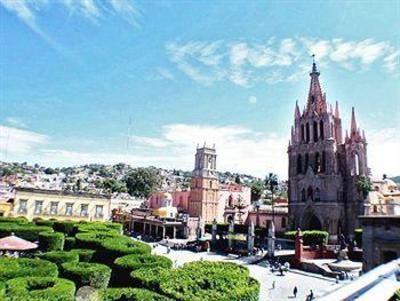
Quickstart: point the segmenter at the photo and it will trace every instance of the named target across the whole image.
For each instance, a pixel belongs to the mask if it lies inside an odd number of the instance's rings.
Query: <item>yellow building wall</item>
[[[12,209],[12,204],[5,202],[0,202],[0,215],[6,217],[10,216],[11,212],[13,208]]]
[[[47,219],[68,220],[74,220],[78,221],[82,220],[91,221],[106,221],[110,219],[111,213],[110,207],[111,203],[111,199],[80,196],[48,194],[40,192],[35,192],[17,191],[13,209],[13,216],[17,217],[20,216],[26,217],[29,221],[35,218]],[[96,205],[103,205],[103,217],[95,217]],[[35,213],[35,205],[36,201],[43,201],[42,209],[42,213],[40,214]],[[57,214],[50,214],[51,202],[58,202],[58,207]],[[20,212],[20,206],[21,200],[27,200],[27,209],[26,213]],[[66,215],[66,203],[73,203],[72,215]],[[88,216],[81,216],[81,205],[88,205]]]

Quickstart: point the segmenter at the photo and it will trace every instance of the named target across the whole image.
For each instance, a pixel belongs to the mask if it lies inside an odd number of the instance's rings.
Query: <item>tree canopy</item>
[[[160,187],[160,179],[155,169],[153,168],[136,168],[126,177],[125,181],[127,189],[130,195],[138,197],[148,198],[154,191]]]

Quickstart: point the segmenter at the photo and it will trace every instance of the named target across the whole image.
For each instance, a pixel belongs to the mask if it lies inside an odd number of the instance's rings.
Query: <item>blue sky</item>
[[[374,176],[400,174],[400,133],[399,41],[400,23],[400,5],[398,1],[154,1],[112,0],[108,1],[30,0],[0,0],[1,36],[0,160],[36,162],[54,166],[126,162],[136,166],[152,165],[170,168],[192,169],[196,143],[216,143],[219,169],[249,173],[260,176],[272,171],[285,178],[287,167],[286,151],[296,98],[304,106],[307,93],[312,52],[316,54],[321,73],[321,82],[329,102],[339,101],[345,129],[349,124],[351,107],[355,105],[358,122],[365,130],[369,145],[369,162]]]

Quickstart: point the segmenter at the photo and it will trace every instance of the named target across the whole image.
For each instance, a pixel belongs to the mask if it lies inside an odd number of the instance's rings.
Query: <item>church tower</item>
[[[294,120],[288,149],[289,163],[289,212],[292,228],[313,229],[320,229],[328,231],[331,235],[331,239],[335,239],[339,233],[351,234],[357,223],[357,216],[362,213],[362,201],[356,188],[356,184],[360,175],[368,175],[366,147],[365,136],[360,134],[360,129],[357,128],[354,111],[352,116],[351,135],[346,137],[344,143],[342,135],[342,124],[337,101],[334,109],[327,103],[326,95],[322,90],[319,79],[320,73],[315,62],[313,60],[307,103],[301,112],[297,101],[295,107]]]
[[[190,216],[201,217],[204,223],[209,223],[213,222],[214,218],[217,218],[218,197],[219,185],[216,169],[216,158],[217,156],[215,147],[208,147],[205,145],[201,148],[197,148],[195,159],[195,166],[192,174],[190,198],[188,211]]]

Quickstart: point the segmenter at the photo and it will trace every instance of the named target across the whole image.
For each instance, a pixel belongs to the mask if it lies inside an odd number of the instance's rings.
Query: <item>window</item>
[[[50,214],[52,215],[56,215],[58,212],[58,202],[51,202],[50,209]]]
[[[320,189],[318,188],[316,188],[315,193],[315,199],[316,201],[320,201]]]
[[[281,222],[281,227],[284,228],[286,227],[286,218],[284,217],[282,217]]]
[[[323,140],[324,138],[324,124],[322,120],[320,122],[320,139]]]
[[[322,159],[321,168],[321,172],[325,172],[326,170],[326,153],[324,150],[322,153]]]
[[[316,142],[318,141],[318,125],[316,121],[314,121],[313,126],[313,141]]]
[[[301,127],[301,141],[304,142],[305,141],[305,137],[304,124],[302,124]]]
[[[306,153],[305,158],[304,173],[306,173],[308,169],[309,163],[309,154],[307,154]]]
[[[211,180],[209,183],[211,189],[213,185],[211,184],[213,184]]]
[[[35,207],[34,214],[41,214],[43,209],[43,201],[35,201]]]
[[[301,192],[301,201],[304,202],[306,201],[306,192],[304,188],[303,188]]]
[[[22,200],[21,198],[19,206],[18,213],[27,213],[27,200]]]
[[[308,122],[306,125],[306,141],[307,143],[310,142],[310,127]]]
[[[309,199],[313,200],[313,190],[311,186],[309,186],[307,192],[307,199]]]
[[[102,217],[103,217],[103,205],[96,205],[95,210],[95,217],[99,218]]]
[[[88,206],[87,204],[83,204],[82,203],[81,208],[80,216],[88,216]]]
[[[355,153],[354,156],[354,170],[355,174],[353,175],[360,175],[360,168],[359,161],[359,157],[357,153]]]
[[[65,215],[70,216],[72,215],[73,211],[73,203],[66,203]]]
[[[297,159],[297,174],[301,174],[302,172],[302,158],[301,154],[298,154]]]
[[[316,173],[320,173],[321,171],[321,161],[319,153],[317,152],[315,155],[315,171]]]

